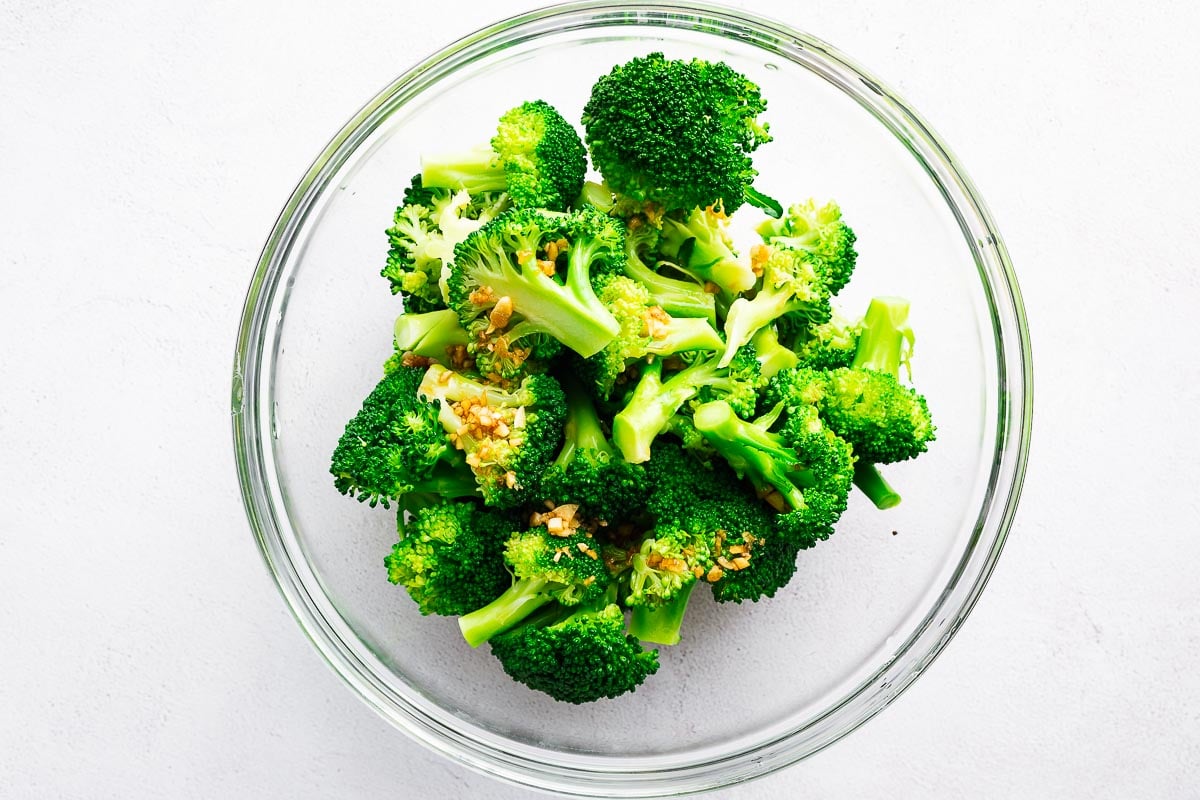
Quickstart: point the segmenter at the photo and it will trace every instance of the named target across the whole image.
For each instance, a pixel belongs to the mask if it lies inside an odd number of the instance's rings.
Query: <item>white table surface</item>
[[[271,583],[245,521],[234,475],[228,400],[234,336],[249,275],[267,232],[297,178],[349,115],[410,63],[487,20],[530,8],[529,2],[449,3],[231,3],[0,1],[0,529],[0,795],[13,798],[408,797],[525,798],[532,793],[466,771],[406,739],[355,698],[311,648]],[[1200,594],[1198,234],[1197,5],[1159,2],[870,3],[738,3],[828,39],[889,82],[929,119],[966,165],[1004,232],[1024,291],[1036,355],[1035,439],[1024,498],[1000,566],[964,629],[918,683],[864,728],[801,765],[713,797],[1200,797]]]

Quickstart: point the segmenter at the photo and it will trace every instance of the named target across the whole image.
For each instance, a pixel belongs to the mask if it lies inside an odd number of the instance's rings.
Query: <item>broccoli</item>
[[[602,601],[575,608],[557,605],[544,608],[520,626],[491,638],[491,649],[509,676],[532,689],[546,693],[557,700],[578,704],[619,696],[633,690],[658,669],[658,650],[645,650],[635,637],[626,632],[624,615],[618,604]]]
[[[760,330],[750,339],[760,365],[760,371],[763,379],[768,380],[780,371],[794,367],[799,363],[799,359],[794,351],[780,344],[778,333],[773,326],[768,325]]]
[[[512,535],[505,544],[503,557],[511,568],[514,580],[510,587],[490,603],[458,619],[465,641],[475,647],[514,626],[552,600],[569,607],[601,598],[608,588],[610,577],[607,567],[596,551],[597,543],[584,528],[571,529],[572,519],[565,520],[560,516],[550,516],[546,524]],[[558,533],[552,533],[549,526],[555,519],[564,525]]]
[[[758,252],[767,251],[757,261],[763,270],[762,285],[753,298],[739,297],[730,305],[725,322],[726,345],[721,364],[729,364],[738,349],[751,340],[755,333],[785,314],[800,314],[816,324],[830,319],[829,286],[820,263],[803,251],[780,245],[759,247]]]
[[[817,369],[827,370],[852,366],[861,330],[861,323],[849,322],[834,308],[830,320],[817,325],[810,325],[804,320],[793,320],[786,314],[779,323],[790,323],[790,347],[801,365]]]
[[[651,534],[630,557],[627,575],[629,591],[624,602],[633,608],[630,632],[640,640],[673,646],[679,642],[682,619],[692,590],[698,578],[709,572],[710,562],[709,544],[705,537],[693,534],[681,527],[668,523],[657,526]]]
[[[648,357],[663,356],[685,351],[698,350],[720,351],[724,345],[719,333],[704,319],[669,316],[661,306],[654,305],[649,293],[643,285],[625,275],[606,275],[598,279],[597,287],[600,300],[620,324],[618,336],[602,350],[584,361],[580,371],[588,375],[599,397],[607,400],[615,383],[631,363]]]
[[[555,456],[561,441],[566,403],[560,384],[548,375],[528,375],[513,391],[480,382],[435,363],[425,371],[417,390],[421,398],[436,402],[436,420],[440,421],[444,439],[465,453],[465,461],[475,475],[482,496],[488,505],[500,508],[513,508],[536,497],[541,477]]]
[[[466,471],[439,421],[437,406],[422,398],[418,391],[424,375],[424,369],[396,365],[376,386],[364,401],[360,410],[347,424],[333,453],[330,470],[337,490],[373,506],[379,503],[387,507],[406,493],[429,491],[435,480],[441,482],[436,488],[453,489],[455,497],[472,494],[459,479],[446,480],[447,475],[462,476]]]
[[[832,201],[818,208],[812,199],[790,206],[781,218],[764,220],[757,229],[765,243],[806,252],[822,265],[830,294],[837,294],[848,282],[855,268],[857,254],[854,248],[856,237],[852,229],[847,226],[842,219],[840,207]]]
[[[403,526],[403,537],[384,561],[390,582],[404,586],[423,614],[462,615],[482,607],[503,593],[512,583],[503,558],[504,541],[522,527],[514,516],[495,510],[483,508],[470,501],[441,501],[418,509]]]
[[[576,503],[585,516],[609,523],[624,521],[644,506],[647,487],[643,466],[624,461],[605,434],[594,406],[588,396],[576,382],[567,379],[565,386],[567,408],[563,448],[542,478],[540,496],[556,505]]]
[[[671,214],[662,220],[662,234],[659,243],[660,252],[703,282],[713,284],[730,297],[754,288],[758,279],[750,263],[738,260],[727,230],[728,218],[726,214],[711,208],[693,208],[682,220]]]
[[[394,345],[402,363],[406,354],[433,360],[448,366],[454,361],[454,354],[460,353],[468,342],[467,330],[463,329],[455,312],[447,308],[423,313],[404,313],[397,318],[394,328]]]
[[[731,214],[748,199],[760,207],[771,205],[750,187],[757,174],[749,154],[771,138],[765,124],[758,119],[767,106],[756,85],[722,62],[668,60],[658,51],[615,67],[594,84],[582,118],[593,163],[613,190],[639,204],[657,205],[667,210],[718,207]]]
[[[828,538],[836,521],[844,510],[853,475],[853,456],[850,446],[825,427],[812,406],[802,406],[790,411],[782,430],[775,434],[766,428],[777,415],[771,414],[758,424],[739,419],[727,402],[715,401],[698,407],[693,415],[696,426],[737,473],[745,476],[764,495],[764,499],[781,513],[777,523],[793,543],[803,548]]]
[[[704,289],[703,282],[695,280],[689,273],[682,273],[688,276],[687,280],[674,278],[661,274],[646,263],[646,254],[657,247],[661,231],[638,216],[627,222],[625,274],[645,286],[653,302],[662,307],[665,312],[678,316],[706,318],[711,324],[716,322],[715,297]]]
[[[891,463],[912,458],[925,451],[936,435],[925,397],[899,382],[899,370],[907,342],[911,342],[911,331],[907,325],[908,302],[898,298],[874,298],[869,306],[851,366],[828,370],[794,369],[776,375],[769,394],[791,407],[806,403],[815,406],[828,426],[852,445],[856,456],[866,463]]]
[[[416,313],[445,309],[444,273],[452,260],[455,246],[475,230],[499,214],[511,204],[503,193],[481,192],[473,195],[465,191],[454,192],[447,189],[432,189],[422,185],[421,176],[416,175],[405,193],[402,205],[396,209],[392,226],[386,231],[390,246],[381,275],[389,280],[393,294],[402,295],[406,311]]]
[[[646,364],[626,406],[613,419],[613,439],[626,460],[635,463],[645,462],[650,456],[650,444],[667,426],[678,410],[691,399],[697,398],[702,402],[720,397],[728,401],[741,415],[750,416],[755,412],[759,390],[763,384],[758,362],[752,346],[746,346],[737,352],[728,367],[718,365],[718,355],[703,355],[664,381],[662,377],[663,365],[661,359]]]
[[[525,103],[506,112],[500,117],[497,132],[489,144],[463,152],[423,157],[421,178],[425,186],[481,192],[505,191],[517,208],[540,208],[564,212],[580,196],[587,167],[586,150],[576,131],[552,105],[540,100]]]
[[[503,336],[508,348],[532,334],[546,334],[586,358],[600,351],[619,334],[620,324],[598,299],[592,282],[604,274],[621,272],[624,260],[624,232],[621,223],[588,207],[570,215],[536,209],[511,210],[472,234],[457,247],[449,279],[449,306],[457,311],[464,326],[471,331],[476,319],[486,315],[486,328]]]

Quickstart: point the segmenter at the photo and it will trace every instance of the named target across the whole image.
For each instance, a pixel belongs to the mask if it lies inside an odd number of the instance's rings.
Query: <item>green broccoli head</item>
[[[678,525],[667,523],[655,527],[650,537],[642,541],[640,547],[630,558],[629,591],[625,602],[631,606],[657,607],[667,603],[709,570],[710,562],[709,540]]]
[[[595,83],[583,114],[585,136],[594,164],[612,190],[637,202],[658,205],[668,210],[719,207],[730,214],[745,201],[756,174],[749,154],[770,139],[766,125],[758,120],[767,107],[756,84],[721,62],[670,60],[658,52],[618,65]]]
[[[404,586],[423,614],[462,615],[483,607],[500,595],[512,584],[503,556],[504,543],[511,534],[521,528],[520,521],[512,515],[481,507],[473,501],[441,501],[419,509],[404,526],[404,537],[385,559],[389,581]]]
[[[568,606],[594,602],[603,597],[610,584],[610,573],[597,548],[601,547],[586,529],[576,527],[568,510],[558,509],[537,517],[536,527],[513,534],[504,545],[504,558],[511,570],[514,580],[510,588],[489,604],[459,618],[460,629],[470,646],[476,646],[517,625],[547,603],[555,602]]]
[[[481,494],[488,505],[500,508],[515,508],[537,497],[541,477],[556,455],[561,442],[567,402],[561,388],[553,377],[541,374],[528,376],[512,389],[484,383],[450,370],[439,364],[432,364],[424,371],[417,393],[427,401],[435,401],[437,418],[451,445],[464,453],[466,463],[475,475]]]
[[[869,369],[841,368],[826,372],[826,390],[819,404],[821,415],[830,428],[851,444],[857,457],[871,463],[886,464],[913,458],[926,451],[936,432],[925,397],[899,381],[894,375]]]
[[[756,333],[786,315],[800,316],[815,325],[828,320],[831,314],[829,283],[820,263],[804,251],[781,245],[761,246],[764,250],[756,262],[762,271],[762,285],[753,298],[739,297],[730,305],[725,324],[726,347],[721,363],[728,364],[737,349],[749,342]]]
[[[461,462],[438,419],[438,407],[419,395],[419,390],[425,371],[419,368],[393,365],[390,372],[381,380],[364,401],[360,410],[347,424],[332,455],[330,470],[337,490],[374,506],[380,502],[386,507],[406,493],[423,491],[424,482],[429,481],[439,469],[459,470]]]
[[[418,174],[405,192],[403,204],[396,209],[392,226],[386,232],[390,246],[381,275],[389,281],[393,294],[401,294],[406,312],[421,313],[446,308],[440,283],[444,269],[452,259],[455,246],[469,234],[509,207],[507,196],[500,193],[482,192],[472,195],[467,192],[424,187]]]
[[[421,178],[424,186],[472,192],[504,192],[517,208],[542,208],[563,212],[574,203],[582,191],[586,169],[586,149],[574,128],[548,102],[537,100],[524,103],[506,112],[500,117],[496,133],[488,145],[479,145],[464,151],[423,156]]]
[[[616,604],[611,603],[597,608],[588,607],[576,610],[556,608],[535,622],[491,638],[491,649],[509,676],[534,690],[543,692],[560,701],[578,704],[619,696],[633,690],[658,669],[657,650],[645,650],[635,637],[627,634],[623,612]]]
[[[609,274],[598,279],[597,287],[600,300],[621,326],[618,334],[604,349],[584,361],[580,367],[580,373],[586,376],[598,397],[608,399],[617,381],[634,361],[692,350],[720,351],[724,345],[719,333],[704,319],[672,316],[652,300],[649,292],[643,284],[627,276]]]
[[[800,365],[822,370],[827,370],[850,366],[854,360],[861,331],[860,323],[849,321],[835,310],[828,321],[814,325],[800,315],[785,315],[779,321],[781,329],[787,328],[786,340],[790,342]]]
[[[594,405],[586,392],[575,381],[567,381],[565,387],[567,402],[567,416],[562,450],[541,480],[540,497],[553,505],[576,504],[585,517],[611,524],[620,523],[637,514],[644,504],[647,488],[645,472],[641,466],[624,461],[605,433]]]
[[[563,211],[570,207],[580,195],[583,187],[587,164],[586,150],[577,132],[553,106],[541,100],[523,103],[500,117],[498,132],[491,142],[505,173],[507,191],[517,207],[540,208]]]
[[[537,334],[552,338],[587,358],[600,350],[616,337],[621,327],[597,296],[593,282],[602,275],[621,271],[624,260],[624,236],[622,223],[589,208],[568,215],[537,209],[517,209],[505,213],[471,235],[458,246],[448,280],[449,303],[469,331],[503,339],[508,350],[521,345],[527,337]]]
[[[783,246],[808,253],[823,273],[830,293],[835,294],[849,282],[856,264],[855,233],[843,221],[840,207],[833,201],[819,207],[811,200],[790,206],[781,218],[762,221],[757,230],[767,244]]]

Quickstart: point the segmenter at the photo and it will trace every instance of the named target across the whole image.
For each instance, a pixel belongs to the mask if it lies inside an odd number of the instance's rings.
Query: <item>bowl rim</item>
[[[989,211],[958,162],[928,124],[888,86],[827,43],[770,18],[716,4],[655,0],[622,3],[583,0],[550,6],[504,19],[455,41],[401,74],[350,118],[317,157],[290,195],[265,243],[247,292],[237,337],[232,384],[232,432],[240,489],[247,517],[265,563],[295,620],[330,666],[369,705],[412,738],[474,770],[521,786],[579,796],[652,797],[703,791],[761,777],[814,754],[856,729],[895,699],[928,667],[965,621],[984,588],[1003,547],[1019,501],[1030,445],[1033,394],[1031,346],[1023,302],[1009,256]],[[464,734],[446,712],[416,695],[401,697],[372,672],[379,667],[345,641],[354,634],[315,588],[320,584],[304,560],[290,525],[286,523],[281,487],[274,478],[270,447],[273,420],[270,400],[274,369],[272,345],[280,333],[271,313],[287,294],[280,284],[297,236],[327,186],[358,147],[393,111],[456,68],[491,52],[498,43],[552,33],[586,23],[599,28],[624,25],[705,30],[757,46],[810,69],[854,99],[897,137],[924,168],[955,215],[974,257],[992,318],[998,368],[996,438],[988,487],[967,548],[934,606],[888,660],[829,709],[785,731],[733,753],[714,753],[709,747],[697,758],[634,759],[588,756],[533,748],[478,728]]]

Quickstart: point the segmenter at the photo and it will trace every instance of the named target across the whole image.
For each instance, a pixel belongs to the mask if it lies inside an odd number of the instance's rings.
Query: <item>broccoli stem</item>
[[[720,351],[725,345],[719,334],[707,320],[697,318],[673,317],[666,327],[666,334],[661,338],[653,339],[647,350],[652,353],[666,355],[693,350],[703,350]]]
[[[553,599],[544,591],[549,584],[545,578],[527,578],[515,582],[513,586],[489,604],[459,618],[460,631],[470,646],[477,647],[496,635],[513,627]]]
[[[679,408],[699,392],[700,387],[715,380],[717,369],[714,358],[708,358],[684,369],[665,382],[661,380],[662,362],[657,360],[647,365],[625,408],[613,418],[613,440],[627,462],[642,463],[649,459],[651,443],[666,427]]]
[[[721,400],[701,405],[695,409],[693,420],[697,428],[738,474],[747,477],[758,488],[778,491],[786,505],[794,510],[806,507],[801,486],[814,484],[814,475],[797,463],[795,452],[784,444],[780,437],[737,417],[730,406]]]
[[[777,332],[773,326],[766,326],[751,338],[760,366],[761,374],[764,379],[769,379],[782,370],[793,368],[799,363],[799,359],[794,352],[781,344]]]
[[[654,303],[662,307],[664,311],[673,316],[705,318],[711,324],[716,324],[715,299],[713,295],[705,291],[702,285],[696,282],[679,280],[665,276],[651,269],[641,258],[636,249],[636,242],[629,242],[626,249],[627,256],[624,269],[627,276],[636,280],[646,287]]]
[[[898,377],[906,342],[911,349],[913,334],[907,323],[910,304],[907,300],[897,297],[876,297],[871,300],[862,323],[862,329],[852,364],[853,368],[869,368]]]
[[[872,502],[878,509],[885,510],[897,506],[901,501],[901,496],[890,486],[874,464],[867,462],[856,462],[854,469],[853,482]]]
[[[615,455],[615,451],[606,436],[601,426],[599,417],[589,395],[573,380],[563,380],[563,387],[567,400],[567,414],[564,429],[564,446],[553,463],[555,467],[566,469],[574,459],[576,451],[580,449],[607,453]]]
[[[423,186],[428,188],[463,189],[470,193],[505,190],[507,185],[505,172],[495,151],[487,144],[464,151],[445,153],[422,157],[421,181]]]
[[[632,608],[629,633],[642,641],[666,645],[676,645],[680,640],[680,631],[683,619],[691,593],[698,581],[692,581],[677,592],[670,600],[659,606],[636,606]]]
[[[446,361],[448,356],[448,350],[454,346],[467,344],[469,340],[468,332],[461,326],[457,313],[449,308],[420,314],[404,314],[398,317],[394,326],[395,344],[397,352],[404,353],[410,352],[416,355]]]

